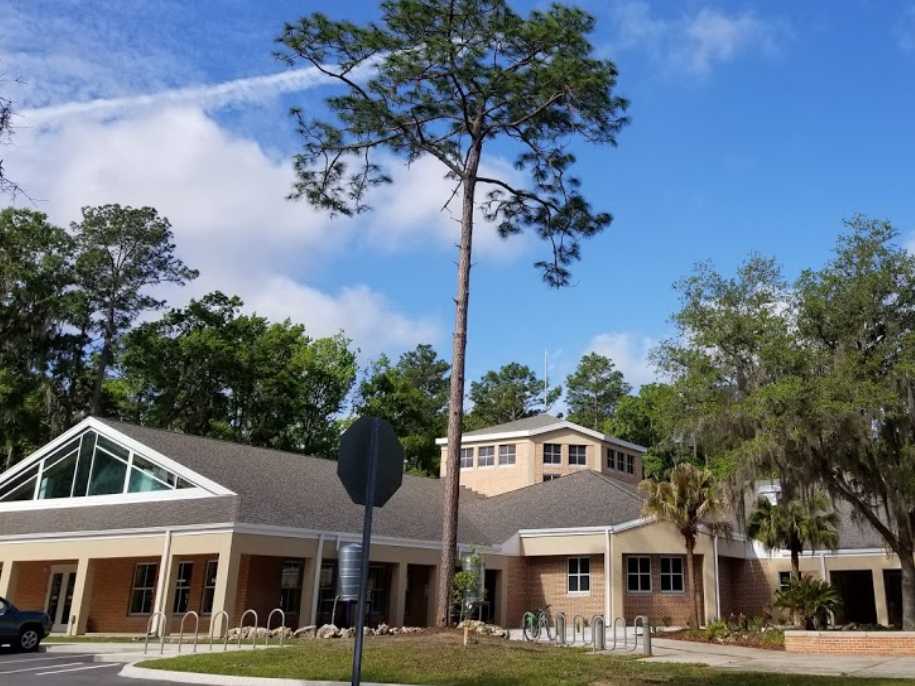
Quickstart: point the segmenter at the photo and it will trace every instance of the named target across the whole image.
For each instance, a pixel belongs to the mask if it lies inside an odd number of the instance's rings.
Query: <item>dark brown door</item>
[[[404,621],[404,626],[428,626],[428,611],[430,587],[431,567],[424,565],[407,565],[407,583],[405,604]]]

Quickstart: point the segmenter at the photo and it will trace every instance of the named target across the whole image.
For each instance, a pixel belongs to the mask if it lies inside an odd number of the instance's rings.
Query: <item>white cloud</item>
[[[625,0],[612,5],[610,10],[614,31],[610,46],[611,50],[643,49],[648,51],[669,70],[689,73],[698,76],[706,76],[715,65],[730,62],[741,54],[758,50],[772,55],[780,50],[789,33],[783,23],[766,20],[749,11],[731,14],[711,7],[703,7],[675,18],[664,18],[654,15],[648,3],[643,0]]]
[[[651,350],[657,345],[657,341],[651,337],[641,336],[631,332],[607,332],[594,335],[588,345],[585,352],[596,352],[612,359],[616,366],[622,371],[627,382],[631,384],[636,391],[642,385],[657,381],[657,373],[650,359]]]
[[[91,117],[100,118],[134,113],[171,106],[194,105],[208,110],[221,108],[229,104],[261,102],[265,98],[287,93],[301,91],[319,85],[324,78],[317,68],[312,67],[290,70],[268,75],[237,79],[221,83],[164,90],[156,93],[70,102],[39,108],[23,110],[17,113],[18,125],[35,126],[59,124],[68,119],[79,117]]]

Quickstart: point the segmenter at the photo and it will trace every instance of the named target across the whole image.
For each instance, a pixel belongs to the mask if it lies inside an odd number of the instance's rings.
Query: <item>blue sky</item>
[[[580,3],[599,19],[593,43],[621,69],[619,92],[632,100],[632,123],[620,136],[618,149],[576,147],[585,190],[596,207],[613,212],[616,221],[604,234],[584,244],[572,287],[555,292],[542,284],[532,264],[546,249],[528,236],[501,242],[487,226],[480,229],[472,286],[468,372],[471,378],[513,359],[542,369],[544,349],[551,350],[551,377],[565,377],[585,350],[595,349],[613,356],[635,385],[653,378],[646,356],[652,345],[672,332],[668,321],[678,302],[670,285],[705,258],[729,272],[751,251],[778,256],[790,276],[827,258],[842,219],[858,211],[891,219],[909,240],[915,227],[912,159],[915,152],[915,0],[819,2],[661,2],[590,0]],[[283,22],[314,10],[360,21],[377,13],[371,2],[240,2],[85,1],[0,0],[0,71],[23,81],[12,86],[20,113],[14,142],[4,152],[9,172],[56,222],[75,220],[80,205],[108,202],[154,205],[171,218],[181,254],[204,274],[197,284],[169,297],[176,304],[214,288],[241,294],[259,313],[302,321],[316,335],[344,328],[363,350],[363,362],[428,340],[448,358],[454,284],[454,223],[439,211],[447,188],[433,162],[396,170],[398,182],[376,199],[377,212],[354,221],[333,221],[285,198],[296,141],[286,110],[292,103],[316,110],[328,90],[307,73],[291,73],[285,82],[263,78],[286,71],[270,54]],[[505,164],[497,149],[487,163]]]

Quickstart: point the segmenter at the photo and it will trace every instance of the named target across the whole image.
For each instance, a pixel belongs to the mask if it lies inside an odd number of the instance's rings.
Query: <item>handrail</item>
[[[284,611],[280,608],[274,608],[268,615],[266,622],[266,627],[265,646],[270,644],[270,626],[272,618],[276,613],[280,613],[281,621],[280,627],[282,630],[280,636],[280,646],[283,647],[285,639],[286,615]]]
[[[580,626],[580,630],[582,643],[585,643],[585,618],[581,615],[575,615],[573,618],[573,624],[572,645],[575,645]]]
[[[225,621],[220,628],[220,636],[222,633],[223,626],[225,630],[224,652],[226,651],[229,638],[229,627],[230,617],[228,611],[222,610],[216,613],[211,615],[210,619],[209,634],[210,652],[213,648],[213,642],[214,636],[213,631],[216,624],[216,618],[220,618],[225,617]]]
[[[242,630],[244,627],[244,623],[245,617],[249,614],[253,614],[254,618],[254,622],[252,636],[253,636],[252,649],[256,649],[256,644],[258,624],[258,617],[257,612],[253,609],[248,609],[242,613],[239,623],[239,631],[237,643],[237,648],[240,648],[242,637]]]
[[[195,621],[194,643],[193,652],[197,653],[197,644],[199,636],[199,629],[200,619],[199,614],[195,611],[191,610],[184,613],[179,626],[179,634],[177,650],[179,655],[181,652],[183,638],[184,624],[189,616],[193,616]]]
[[[606,621],[602,615],[596,614],[591,618],[591,626],[592,644],[593,652],[602,651],[606,649]]]
[[[626,622],[624,617],[616,617],[613,621],[613,646],[612,650],[616,651],[617,645],[617,629],[618,623],[622,622],[623,630],[623,648],[626,649],[627,639],[627,627]]]
[[[558,642],[564,646],[567,642],[567,638],[566,634],[567,628],[567,619],[564,612],[558,612],[555,616],[554,620],[556,628]]]
[[[146,632],[144,642],[144,656],[148,651],[148,645],[149,637],[152,632],[152,623],[154,619],[161,618],[161,622],[158,626],[158,631],[161,638],[160,643],[160,655],[164,653],[164,646],[167,629],[167,616],[164,611],[155,611],[149,615],[146,627]]]

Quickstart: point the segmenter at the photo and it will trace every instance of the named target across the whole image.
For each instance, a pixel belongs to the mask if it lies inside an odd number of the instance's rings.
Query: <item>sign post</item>
[[[382,507],[399,488],[402,482],[404,457],[403,450],[391,426],[383,420],[373,417],[363,417],[355,422],[342,436],[338,462],[338,476],[354,503],[364,505],[364,518],[362,538],[362,553],[351,686],[358,686],[361,682],[361,673],[366,607],[366,592],[368,577],[372,523],[374,507]]]

